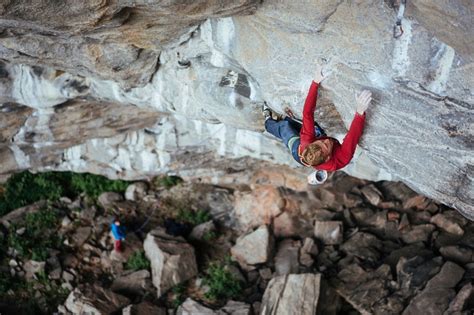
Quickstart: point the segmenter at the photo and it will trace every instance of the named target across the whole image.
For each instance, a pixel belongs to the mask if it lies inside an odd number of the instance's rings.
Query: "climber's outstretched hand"
[[[357,107],[357,114],[358,112],[361,116],[366,111],[372,99],[372,93],[368,90],[364,90],[356,97]]]
[[[319,84],[325,79],[325,76],[323,74],[323,70],[321,65],[317,64],[316,67],[316,69],[313,81]]]

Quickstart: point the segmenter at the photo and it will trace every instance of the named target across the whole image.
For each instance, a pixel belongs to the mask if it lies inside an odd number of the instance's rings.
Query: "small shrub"
[[[204,210],[200,210],[194,211],[192,209],[184,208],[186,209],[181,208],[178,213],[177,218],[180,221],[194,225],[198,225],[206,222],[210,220],[212,218],[211,217],[208,211]]]
[[[228,299],[233,298],[239,295],[242,289],[242,286],[238,279],[229,271],[227,267],[228,265],[224,263],[212,263],[208,268],[204,280],[204,284],[209,286],[209,291],[205,293],[205,297],[213,301],[221,299]]]
[[[21,279],[11,276],[10,272],[2,270],[0,270],[0,299],[4,298],[8,293],[8,291],[12,290],[13,291],[17,290],[21,285],[22,283]]]
[[[37,307],[45,314],[52,314],[57,310],[57,306],[64,303],[66,299],[69,294],[69,290],[62,287],[49,279],[47,275],[43,272],[37,274],[37,279],[36,283],[31,284],[27,287],[30,293],[29,296],[34,296],[36,292],[36,288],[38,283],[41,289],[40,290],[43,298],[40,300],[36,300]]]
[[[177,308],[185,301],[186,295],[185,296],[186,290],[186,286],[183,284],[178,284],[171,289],[172,296],[172,300],[171,302],[173,307],[176,308]]]
[[[213,231],[210,231],[206,232],[203,236],[203,240],[207,242],[214,240],[218,237],[218,236],[217,232]]]
[[[147,258],[144,252],[145,251],[137,251],[130,256],[125,265],[125,269],[132,270],[136,271],[150,268],[150,262]]]
[[[8,304],[16,304],[21,314],[52,314],[57,310],[57,306],[64,303],[69,293],[67,289],[62,288],[61,286],[50,280],[44,272],[37,274],[37,280],[34,279],[27,283],[24,278],[12,277],[9,272],[0,272],[0,300]]]
[[[183,179],[177,176],[157,176],[153,181],[154,185],[157,187],[163,187],[167,189],[168,189],[181,183],[182,181],[183,183]]]
[[[20,256],[38,261],[44,261],[48,256],[48,248],[61,248],[61,240],[56,233],[56,229],[58,224],[58,215],[56,211],[52,209],[43,209],[35,213],[31,213],[27,214],[25,219],[20,223],[11,227],[8,236],[8,245],[17,250]],[[18,235],[15,231],[25,226],[25,231],[22,235]]]
[[[19,208],[40,200],[55,200],[64,195],[71,194],[68,190],[69,185],[68,184],[70,176],[68,173],[51,172],[49,173],[34,174],[27,172],[22,172],[11,176],[4,186],[4,192],[0,197],[0,215],[7,213],[12,210]]]
[[[68,172],[50,172],[33,174],[26,171],[11,176],[3,186],[3,193],[0,193],[0,216],[13,210],[30,204],[40,200],[49,200],[54,201],[58,199],[62,196],[66,196],[70,198],[74,198],[83,193],[95,200],[102,192],[110,191],[122,193],[126,190],[128,183],[120,180],[110,180],[102,176],[85,173],[79,174]]]
[[[110,180],[105,177],[97,175],[85,173],[81,174],[74,173],[72,174],[71,183],[74,190],[76,194],[84,193],[91,198],[96,199],[101,193],[106,192],[113,192],[124,193],[129,184],[125,181],[119,180]]]

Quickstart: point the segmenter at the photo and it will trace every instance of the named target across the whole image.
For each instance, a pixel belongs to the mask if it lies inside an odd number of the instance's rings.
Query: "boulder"
[[[444,315],[448,315],[460,313],[464,311],[468,311],[469,303],[472,311],[472,303],[474,299],[474,288],[472,283],[467,283],[461,288],[455,297],[451,302],[449,306]]]
[[[235,192],[235,204],[234,208],[235,216],[242,230],[246,230],[250,228],[254,228],[266,224],[271,224],[274,218],[282,213],[284,205],[284,199],[279,189],[273,186],[267,185],[256,185],[252,191],[248,192]]]
[[[378,261],[380,257],[380,252],[382,248],[382,242],[375,236],[369,233],[362,232],[358,232],[353,235],[350,239],[343,243],[340,247],[341,250],[346,253],[362,259],[367,260],[374,262]]]
[[[72,312],[74,314],[90,314],[101,315],[112,314],[120,310],[131,302],[125,297],[112,292],[111,291],[95,285],[82,288],[76,288],[71,292],[66,300],[65,305],[68,311]]]
[[[107,209],[112,206],[117,202],[123,201],[123,197],[121,194],[113,192],[105,192],[101,194],[100,194],[98,198],[98,203],[103,207],[101,208]]]
[[[115,279],[112,283],[110,289],[115,292],[126,295],[142,295],[153,287],[152,285],[150,272],[147,270],[140,270],[134,272],[132,271],[126,272]]]
[[[31,260],[27,260],[23,265],[23,269],[25,273],[25,278],[28,280],[32,280],[35,276],[36,274],[45,272],[45,268],[46,262],[40,262]]]
[[[364,315],[374,314],[378,314],[378,305],[375,303],[388,297],[390,293],[389,289],[391,279],[392,279],[390,267],[387,265],[382,265],[376,269],[370,269],[366,270],[357,264],[351,264],[341,270],[334,279],[331,280],[331,284],[339,294],[359,312]]]
[[[18,223],[25,218],[27,214],[31,213],[35,213],[42,209],[47,205],[46,201],[39,201],[37,202],[27,206],[16,209],[12,211],[11,211],[0,218],[0,222],[7,228],[9,228],[11,224],[15,224]]]
[[[181,237],[174,237],[167,234],[164,230],[160,228],[152,231],[148,233],[144,242],[144,248],[147,258],[150,260],[152,273],[152,281],[157,290],[157,296],[159,297],[169,289],[176,285],[192,278],[197,275],[198,270],[196,260],[194,248]]]
[[[420,225],[412,225],[409,231],[404,231],[401,235],[402,240],[406,243],[410,244],[418,242],[428,242],[429,239],[432,233],[435,229],[435,226],[431,224],[424,224]]]
[[[468,247],[452,245],[450,246],[444,246],[439,249],[440,254],[446,259],[463,265],[474,261],[474,251]]]
[[[190,239],[199,240],[203,240],[210,235],[212,235],[209,233],[215,233],[216,229],[216,227],[213,221],[209,221],[198,225],[193,228],[189,236]]]
[[[203,315],[217,315],[217,313],[213,310],[203,306],[190,298],[187,298],[183,304],[179,306],[177,310],[176,315],[198,315],[196,314]]]
[[[326,245],[333,245],[342,243],[343,237],[343,225],[341,221],[315,221],[314,232],[314,236],[318,239],[322,241]]]
[[[448,217],[441,213],[436,215],[431,218],[431,223],[435,224],[435,225],[449,233],[461,236],[464,234],[464,230],[459,226],[459,224],[452,220]]]
[[[373,184],[369,184],[371,185],[364,186],[361,190],[362,195],[374,206],[378,206],[378,205],[382,200],[382,194]]]
[[[320,297],[321,274],[291,274],[289,275],[274,277],[269,283],[264,294],[261,307],[260,315],[282,315],[293,314],[306,315],[325,314],[323,309],[318,312],[318,305]]]
[[[274,218],[273,223],[273,232],[276,237],[283,237],[281,238],[290,237],[299,237],[312,236],[313,232],[313,228],[311,224],[311,221],[297,213],[293,213],[286,211]]]
[[[138,304],[133,304],[126,307],[122,310],[122,315],[166,315],[167,313],[165,308],[162,308],[155,305],[149,302],[144,301]]]
[[[125,192],[125,199],[131,201],[137,201],[145,197],[147,193],[148,187],[148,185],[144,182],[135,182],[137,183],[130,184],[127,188]]]
[[[455,296],[455,292],[454,288],[463,277],[465,270],[453,262],[446,262],[442,267],[439,273],[430,280],[428,282],[424,289],[413,298],[402,314],[407,315],[429,314],[436,315],[442,315],[449,305],[449,303]]]
[[[250,305],[242,302],[240,302],[229,300],[226,304],[226,305],[219,310],[217,311],[217,315],[251,315],[251,309]]]
[[[289,239],[285,239],[279,243],[276,255],[274,259],[275,269],[276,275],[278,276],[291,274],[298,273],[299,269],[299,253],[301,246],[300,241],[296,241]]]
[[[422,242],[417,242],[419,243],[414,243],[391,251],[389,255],[385,258],[384,263],[389,264],[394,271],[397,264],[401,257],[404,257],[408,259],[417,256],[422,256],[420,257],[428,256],[432,256],[432,251],[426,248]]]
[[[74,230],[74,234],[71,236],[71,240],[70,242],[73,247],[80,247],[87,241],[90,236],[92,232],[92,227],[88,226],[84,227],[80,227]]]
[[[425,286],[428,280],[438,273],[443,263],[442,257],[438,257],[431,259],[418,256],[414,257],[410,258],[401,257],[396,266],[397,280],[399,287],[407,297],[409,296],[417,290],[419,290]]]
[[[299,259],[301,264],[307,267],[311,266],[314,262],[313,257],[317,256],[319,252],[319,251],[317,246],[312,238],[305,238],[303,242],[303,246],[301,247],[300,252]]]
[[[231,256],[243,266],[248,265],[253,265],[265,263],[270,259],[273,247],[273,238],[267,226],[263,225],[254,231],[238,238],[235,245],[231,249]]]

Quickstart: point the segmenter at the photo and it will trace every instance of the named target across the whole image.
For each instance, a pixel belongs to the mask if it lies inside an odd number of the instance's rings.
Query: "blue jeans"
[[[270,133],[276,137],[282,140],[286,147],[288,146],[288,142],[292,137],[299,136],[302,125],[288,117],[284,119],[279,121],[274,120],[270,118],[265,121],[265,129]]]
[[[302,125],[298,122],[286,116],[285,119],[278,121],[272,119],[272,118],[265,120],[265,129],[270,133],[276,137],[282,140],[286,147],[288,147],[288,143],[290,139],[294,137],[298,137],[298,138],[293,144],[291,148],[289,148],[293,157],[298,163],[302,164],[299,157],[298,152],[298,148],[300,144],[299,136]],[[325,134],[324,130],[315,123],[315,131],[316,137],[324,136]]]

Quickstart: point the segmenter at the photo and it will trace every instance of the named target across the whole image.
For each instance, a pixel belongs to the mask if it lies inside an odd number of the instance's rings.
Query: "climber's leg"
[[[282,140],[282,141],[285,145],[289,145],[288,144],[289,139],[295,136],[299,136],[299,132],[292,127],[289,120],[285,119],[280,121],[276,121],[276,120],[270,118],[265,121],[265,129],[270,133],[276,137]]]

